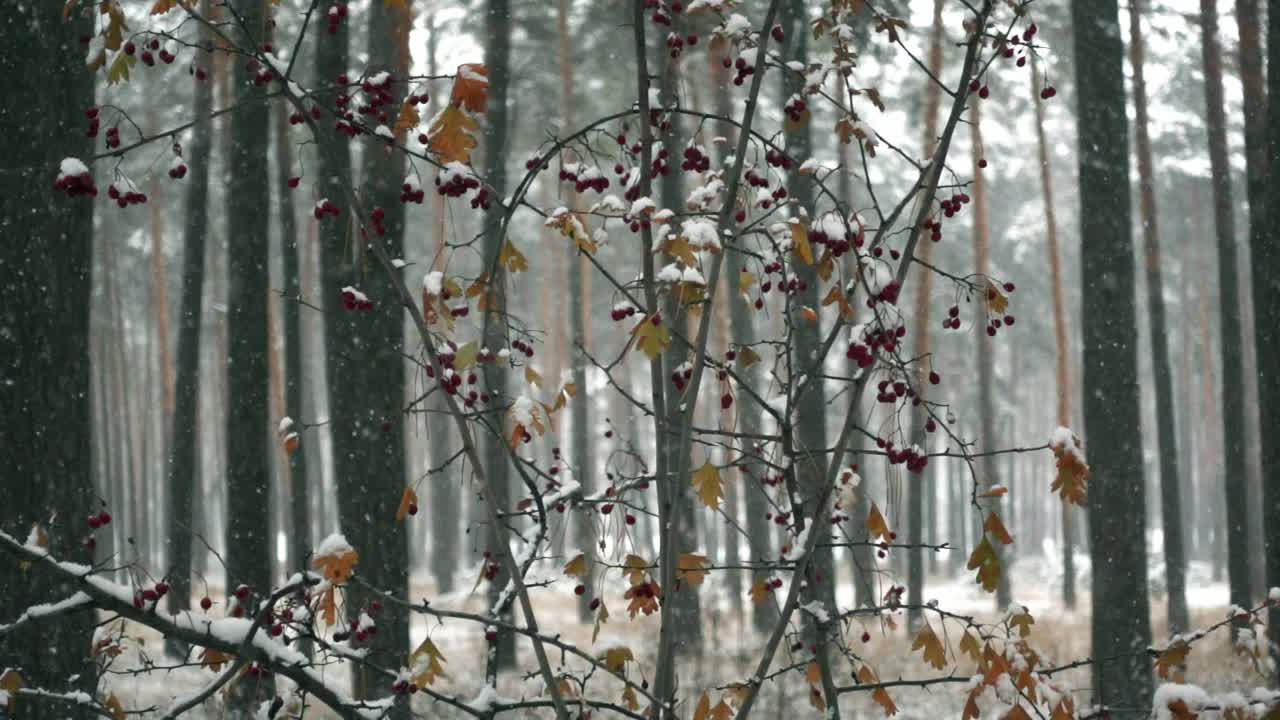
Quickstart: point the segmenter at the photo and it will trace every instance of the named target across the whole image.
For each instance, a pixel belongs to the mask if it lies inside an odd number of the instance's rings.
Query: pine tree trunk
[[[975,272],[983,283],[989,276],[989,227],[986,182],[983,171],[978,165],[984,154],[981,130],[981,101],[975,98],[970,107],[972,115],[970,124],[973,156],[972,204],[973,208]],[[978,397],[980,431],[978,447],[982,452],[988,452],[998,447],[994,401],[994,340],[984,331],[976,334],[977,345]],[[1003,545],[992,537],[991,542],[1004,567],[996,593],[996,606],[1001,609],[1006,608],[1011,601],[1009,559]],[[1000,483],[998,463],[992,456],[980,458],[976,465],[979,474],[978,481],[984,490]],[[999,497],[988,499],[983,505],[983,511],[1002,514],[1002,501]],[[979,299],[980,320],[987,320],[986,297]]]
[[[281,303],[286,351],[284,414],[293,418],[303,444],[315,441],[315,437],[298,428],[297,421],[309,422],[313,419],[302,415],[303,378],[302,289],[299,232],[293,198],[287,183],[294,171],[287,108],[281,108],[277,115],[275,131],[276,143],[276,169],[275,178],[282,245],[284,298]],[[306,451],[300,447],[287,455],[289,483],[284,491],[289,505],[287,575],[304,569],[311,547],[309,513],[309,479],[307,474]]]
[[[932,492],[931,475],[922,473],[913,479],[908,498],[907,527],[907,541],[909,545],[908,580],[909,628],[917,629],[923,618],[921,607],[924,601],[924,526],[925,494]],[[931,77],[926,78],[923,138],[922,143],[923,157],[932,158],[937,140],[937,120],[941,97],[941,87],[933,78],[940,77],[944,51],[943,0],[934,0],[928,62]],[[927,357],[930,352],[932,273],[924,264],[916,275],[912,344],[914,357]],[[921,402],[913,413],[912,423],[913,443],[928,452],[929,443],[925,425],[928,416],[925,411],[929,384],[918,380],[912,384]],[[916,245],[916,256],[926,264],[931,260],[934,242],[927,238]]]
[[[1221,330],[1223,441],[1225,508],[1227,516],[1226,548],[1231,603],[1248,608],[1254,596],[1250,586],[1248,532],[1248,487],[1245,458],[1245,416],[1237,244],[1226,133],[1221,51],[1218,39],[1218,17],[1216,0],[1200,0],[1200,20],[1208,134],[1218,255],[1220,326]]]
[[[226,195],[229,243],[228,288],[228,410],[226,418],[227,498],[226,554],[228,595],[243,583],[258,597],[270,592],[275,544],[269,532],[268,492],[271,485],[271,448],[268,443],[270,419],[268,405],[268,320],[269,284],[266,247],[270,218],[267,149],[270,129],[268,107],[260,98],[264,91],[253,83],[254,72],[242,60],[234,63],[235,104],[240,105],[231,120],[228,175],[233,179]],[[258,47],[268,20],[263,2],[240,0],[234,4],[245,23],[240,41],[251,47]],[[272,682],[236,683],[234,694],[238,707],[247,708],[254,695],[272,697]]]
[[[1071,423],[1071,409],[1072,389],[1070,380],[1069,351],[1066,326],[1066,315],[1052,176],[1045,127],[1044,101],[1040,96],[1043,80],[1039,72],[1036,56],[1031,56],[1032,72],[1031,88],[1035,109],[1038,155],[1045,218],[1054,321],[1056,396],[1056,421],[1060,426],[1069,427]],[[1076,595],[1074,558],[1075,552],[1072,523],[1074,511],[1072,503],[1062,503],[1060,512],[1062,525],[1063,603],[1066,608],[1073,609],[1076,605]]]
[[[1148,105],[1144,73],[1144,42],[1141,22],[1143,10],[1140,0],[1130,0],[1129,13],[1130,37],[1130,62],[1133,74],[1132,85],[1136,111],[1135,140],[1140,188],[1140,207],[1143,231],[1143,244],[1152,353],[1159,455],[1160,500],[1164,545],[1169,635],[1178,634],[1190,628],[1185,588],[1185,559],[1181,518],[1180,477],[1173,400],[1172,378],[1165,311],[1151,144],[1148,129]]]
[[[1145,541],[1146,528],[1135,339],[1137,335],[1128,164],[1128,123],[1125,112],[1124,50],[1119,27],[1119,12],[1116,0],[1093,0],[1072,5],[1072,19],[1076,28],[1097,27],[1101,31],[1073,33],[1077,86],[1091,91],[1077,95],[1080,200],[1083,349],[1084,424],[1087,434],[1085,451],[1093,471],[1088,497],[1090,550],[1092,562],[1092,653],[1094,658],[1112,658],[1094,664],[1092,686],[1096,703],[1125,708],[1116,717],[1145,718],[1152,694],[1151,661],[1132,652],[1151,643]]]
[[[0,220],[8,235],[0,245],[0,264],[6,275],[5,301],[0,309],[0,404],[6,419],[0,422],[0,444],[4,457],[4,492],[22,501],[0,503],[0,526],[23,539],[36,522],[49,534],[51,552],[70,560],[91,562],[94,554],[82,546],[87,512],[96,509],[90,448],[89,304],[93,263],[93,199],[56,194],[50,189],[63,157],[72,156],[87,161],[93,144],[85,137],[83,111],[94,102],[93,79],[83,66],[84,50],[76,38],[92,31],[91,14],[77,15],[64,23],[59,3],[23,3],[9,6],[0,36],[11,51],[0,57],[0,76],[5,92],[5,132],[0,134],[0,153],[6,168],[0,179]],[[86,654],[95,620],[91,613],[75,613],[33,630],[19,631],[0,645],[0,667],[20,667],[29,685],[56,691],[95,690],[96,665]],[[7,561],[0,564],[0,616],[9,621],[31,605],[68,597],[76,590],[66,583],[50,581],[42,572]],[[37,720],[93,717],[90,709],[18,698],[17,715]],[[104,195],[109,176],[109,162],[92,169]]]
[[[510,55],[511,51],[512,7],[510,0],[488,0],[484,20],[485,60],[489,73],[489,99],[484,141],[484,178],[496,197],[504,197],[506,190],[506,164],[509,138],[508,93],[511,75]],[[488,331],[483,343],[490,348],[506,347],[507,342],[503,328],[507,305],[505,274],[495,261],[505,240],[500,233],[500,211],[496,207],[485,219],[486,226],[483,242],[483,256],[486,267],[500,268],[489,281],[495,298],[486,323]],[[492,495],[483,498],[500,513],[508,511],[510,491],[510,465],[504,438],[486,433],[484,455],[489,464],[486,469]],[[509,632],[499,631],[496,643],[490,645],[489,681],[494,682],[497,669],[515,667],[515,636]],[[500,407],[505,404],[507,385],[507,375],[493,363],[485,363],[484,381],[495,401],[490,405]],[[492,608],[510,579],[503,563],[498,563],[498,574],[490,581],[488,597]],[[509,541],[505,528],[489,527],[488,542],[496,558],[499,545]],[[509,622],[512,615],[509,608],[502,619]],[[500,418],[495,420],[498,427],[505,427]]]
[[[174,414],[167,467],[168,505],[166,516],[169,524],[167,532],[170,592],[168,599],[170,613],[191,608],[191,594],[194,497],[201,470],[200,451],[197,441],[200,388],[200,360],[206,245],[209,223],[209,196],[212,137],[211,121],[207,119],[212,109],[213,95],[212,75],[206,75],[204,80],[194,80],[193,116],[198,120],[184,151],[189,170],[184,210],[182,288],[178,314],[178,332]],[[202,0],[201,13],[207,12],[211,0]],[[171,645],[169,651],[180,651],[179,647]]]
[[[1280,197],[1280,177],[1270,171],[1266,173],[1267,193],[1266,221],[1252,227],[1253,288],[1257,357],[1271,359],[1259,365],[1259,406],[1261,414],[1261,427],[1271,430],[1280,426],[1280,373],[1275,369],[1274,359],[1280,356],[1280,266]],[[1267,587],[1280,587],[1280,444],[1272,440],[1263,444],[1263,516]],[[1266,152],[1269,169],[1280,169],[1280,13],[1273,4],[1268,15],[1268,90]],[[1268,628],[1272,657],[1275,661],[1275,681],[1280,683],[1280,605],[1269,609]]]

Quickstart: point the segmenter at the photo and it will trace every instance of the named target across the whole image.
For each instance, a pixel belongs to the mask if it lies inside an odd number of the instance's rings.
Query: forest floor
[[[719,698],[717,687],[745,680],[753,671],[763,639],[751,629],[750,598],[744,598],[745,614],[737,610],[723,587],[710,578],[703,587],[703,650],[681,664],[679,676],[688,717],[701,692],[709,689],[713,705]],[[641,664],[628,664],[629,674],[653,668],[658,625],[657,616],[628,619],[620,581],[603,597],[611,615],[593,646],[591,624],[578,622],[578,598],[562,577],[554,586],[533,593],[542,629],[602,654],[607,647],[628,646]],[[948,646],[948,659],[955,664],[942,671],[932,669],[912,647],[904,616],[899,612],[892,624],[879,618],[845,627],[851,648],[876,669],[881,680],[936,678],[945,675],[970,676],[975,668],[958,650],[960,623],[930,615],[931,625]],[[1081,594],[1077,611],[1063,610],[1057,587],[1027,569],[1013,576],[1014,600],[1028,608],[1036,621],[1029,641],[1049,665],[1089,657],[1090,635],[1087,591]],[[444,655],[446,675],[432,688],[465,701],[476,696],[483,676],[484,631],[474,623],[455,621],[428,626],[419,618],[413,622],[413,644],[419,643],[428,633]],[[130,709],[167,709],[174,697],[189,694],[210,680],[210,671],[193,668],[111,677],[112,689]],[[1231,652],[1227,633],[1221,632],[1195,645],[1186,679],[1214,692],[1254,683],[1251,665]],[[927,688],[895,687],[890,693],[899,710],[899,720],[928,720],[959,715],[967,685],[950,681]],[[927,586],[926,599],[937,599],[941,608],[988,622],[1001,619],[989,595],[982,592],[967,573],[957,578],[934,578]],[[789,673],[782,682],[771,682],[762,693],[755,717],[781,720],[791,707],[808,708],[807,689],[798,673]],[[1225,617],[1227,592],[1225,584],[1197,580],[1194,567],[1188,598],[1196,628],[1212,624]],[[484,591],[433,597],[430,583],[414,588],[415,597],[432,597],[432,605],[484,612]],[[523,672],[508,672],[499,683],[498,695],[506,699],[540,693],[541,681],[526,681]],[[849,693],[841,697],[842,717],[883,717],[868,693]],[[1087,668],[1056,675],[1076,691],[1078,707],[1088,704],[1090,679]],[[129,633],[138,639],[130,653],[144,652],[157,661],[162,643],[158,637],[134,626]],[[622,690],[621,682],[596,674],[592,694],[618,703]],[[1164,595],[1151,595],[1154,638],[1165,638]],[[414,708],[429,717],[452,717],[456,711],[418,696]],[[533,659],[527,643],[518,643],[519,667],[533,670]],[[223,718],[220,697],[206,703],[203,717]],[[852,684],[848,662],[838,661],[837,685]],[[852,587],[845,581],[838,589],[840,606],[852,605]],[[338,684],[347,685],[345,668],[335,664],[328,669]],[[774,669],[792,661],[785,646],[773,660]],[[136,666],[136,657],[120,657],[117,667]],[[307,717],[327,717],[321,707]],[[871,635],[867,643],[860,641],[864,631]],[[202,718],[199,709],[188,717]]]

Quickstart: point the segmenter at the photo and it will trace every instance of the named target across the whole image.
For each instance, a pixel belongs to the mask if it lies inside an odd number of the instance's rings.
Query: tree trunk
[[[915,479],[908,495],[907,541],[909,545],[908,580],[909,627],[917,630],[922,620],[925,572],[924,561],[924,526],[925,494],[932,492],[931,474],[920,473]],[[931,158],[935,151],[937,136],[937,119],[941,98],[941,87],[934,78],[940,77],[944,54],[943,0],[934,0],[928,62],[930,75],[926,80],[922,149],[924,158]],[[914,307],[912,345],[914,357],[928,358],[930,352],[932,271],[922,264],[918,273]],[[929,443],[925,428],[928,382],[914,382],[913,386],[921,402],[913,413],[912,423],[913,443],[928,452]],[[916,245],[916,256],[925,263],[930,262],[934,243],[927,237]],[[915,232],[922,234],[918,227]]]
[[[511,74],[512,5],[510,0],[488,0],[484,20],[485,60],[489,73],[489,105],[484,137],[484,177],[495,197],[503,198],[506,191],[506,163],[509,143],[508,96]],[[495,210],[486,216],[483,249],[485,267],[499,267],[489,282],[496,298],[488,311],[492,315],[485,320],[488,330],[483,343],[491,349],[507,346],[504,322],[507,304],[505,288],[506,278],[496,260],[505,239],[500,232],[501,210]],[[510,465],[504,438],[488,433],[485,437],[484,455],[490,463],[486,469],[492,495],[483,498],[501,514],[508,510],[510,490]],[[511,632],[499,630],[496,642],[490,644],[489,681],[496,679],[496,669],[515,667],[515,637]],[[495,363],[485,363],[484,380],[494,400],[490,405],[500,407],[506,402],[507,375]],[[491,608],[495,605],[510,579],[503,563],[497,563],[498,573],[490,582],[488,596]],[[490,527],[487,541],[496,558],[498,546],[509,542],[505,528]],[[509,622],[512,615],[509,608],[502,619]],[[498,427],[506,427],[498,417],[495,422]]]
[[[972,189],[975,271],[981,284],[989,277],[989,228],[986,183],[983,171],[979,166],[984,154],[981,130],[981,101],[975,98],[970,106],[972,114],[970,125],[973,157],[973,174]],[[988,333],[977,333],[978,404],[980,429],[978,446],[981,451],[988,452],[998,447],[994,401],[994,341]],[[992,538],[991,543],[1004,566],[996,593],[996,606],[1001,609],[1006,608],[1011,601],[1009,555],[1001,543]],[[978,481],[984,491],[1000,483],[998,464],[995,458],[988,456],[980,459],[975,465],[979,474]],[[1002,500],[998,497],[988,499],[983,505],[983,511],[1002,514]],[[981,314],[979,318],[992,323],[1000,318],[987,318],[986,297],[980,299]]]
[[[92,198],[55,194],[50,188],[64,156],[86,159],[94,149],[84,133],[83,110],[93,104],[93,79],[83,66],[84,49],[76,38],[92,31],[92,12],[63,21],[60,4],[26,3],[12,6],[0,35],[13,50],[0,58],[0,77],[5,88],[5,124],[11,130],[0,135],[0,151],[6,169],[0,180],[0,216],[9,236],[0,245],[0,266],[6,269],[6,301],[0,309],[0,405],[7,420],[0,422],[0,446],[4,452],[6,494],[23,500],[0,505],[0,525],[8,532],[25,534],[38,522],[49,535],[51,553],[90,563],[94,554],[82,546],[87,532],[84,517],[95,509],[90,444],[89,311],[93,248]],[[92,613],[75,613],[37,629],[21,631],[0,646],[0,666],[20,668],[28,685],[56,691],[94,690],[97,674],[95,664],[85,653],[95,623]],[[75,589],[42,573],[28,573],[13,562],[0,563],[0,616],[10,621],[31,605],[69,597]],[[18,698],[17,714],[35,720],[93,717],[90,709]],[[104,162],[97,175],[105,195],[109,164]],[[114,121],[105,109],[103,123]]]
[[[1073,33],[1077,86],[1091,89],[1078,95],[1078,162],[1081,229],[1081,253],[1083,349],[1084,424],[1087,432],[1086,452],[1093,471],[1089,493],[1089,531],[1092,566],[1092,656],[1104,659],[1093,666],[1094,702],[1125,708],[1117,717],[1144,718],[1152,695],[1151,662],[1132,650],[1151,645],[1145,545],[1145,516],[1136,353],[1136,320],[1128,165],[1128,136],[1124,82],[1124,52],[1116,0],[1093,0],[1072,5],[1072,19],[1076,28],[1099,27],[1101,31]]]
[[[209,226],[209,196],[212,137],[211,121],[207,119],[212,109],[213,79],[207,74],[204,80],[194,80],[193,115],[198,120],[183,151],[189,168],[184,210],[182,287],[178,315],[177,361],[173,421],[167,466],[168,502],[167,550],[171,590],[168,595],[169,611],[174,613],[191,608],[191,593],[194,498],[201,467],[199,447],[197,441],[200,388],[200,338],[202,325],[206,243]],[[207,12],[211,0],[202,0],[201,13]],[[169,652],[181,651],[180,647],[170,643]]]
[[[253,81],[254,74],[241,59],[234,62],[235,103],[240,106],[232,117],[228,175],[234,179],[226,193],[229,243],[228,294],[229,347],[228,356],[229,405],[226,419],[227,495],[226,552],[228,596],[242,583],[257,597],[263,597],[272,587],[272,559],[275,546],[269,532],[268,496],[271,485],[271,450],[269,445],[268,372],[267,354],[269,285],[266,244],[269,228],[269,200],[267,146],[270,131],[268,109]],[[243,43],[257,48],[268,19],[263,3],[239,0],[237,10],[245,20]],[[270,682],[237,684],[236,704],[246,709],[256,693],[269,697],[274,693]]]
[[[1280,266],[1280,186],[1280,179],[1275,172],[1266,172],[1267,192],[1266,222],[1252,226],[1253,288],[1257,357],[1272,359],[1265,363],[1259,363],[1259,406],[1261,414],[1261,427],[1271,429],[1280,427],[1280,374],[1273,359],[1280,356]],[[1280,443],[1272,441],[1263,444],[1263,518],[1267,584],[1269,588],[1280,586]],[[1280,14],[1273,5],[1268,15],[1268,93],[1266,149],[1269,168],[1280,168]],[[1280,682],[1280,606],[1273,606],[1269,612],[1268,626],[1272,657],[1275,661],[1276,682]]]
[[[1218,42],[1218,17],[1216,0],[1200,0],[1200,22],[1206,105],[1206,123],[1208,131],[1218,255],[1219,299],[1223,370],[1221,400],[1223,417],[1223,446],[1227,557],[1231,603],[1244,607],[1251,605],[1253,594],[1250,586],[1248,534],[1248,489],[1245,458],[1245,416],[1237,244],[1226,134],[1221,52]]]
[[[288,109],[282,107],[277,114],[276,131],[276,182],[283,262],[283,291],[285,295],[281,304],[286,348],[285,393],[284,414],[309,423],[314,419],[302,414],[302,398],[305,391],[303,376],[302,290],[299,233],[293,198],[287,183],[293,173],[292,142],[289,136]],[[296,451],[288,453],[288,485],[286,491],[289,506],[287,575],[304,569],[311,549],[309,513],[309,481],[305,450],[300,446]],[[313,434],[309,436],[295,425],[303,445],[317,441]]]
[[[1072,389],[1070,380],[1069,351],[1066,324],[1066,316],[1051,167],[1044,124],[1045,116],[1044,101],[1040,96],[1043,80],[1039,72],[1036,56],[1032,53],[1032,96],[1035,108],[1038,154],[1045,218],[1054,321],[1056,380],[1056,421],[1060,426],[1069,427],[1071,423],[1071,409]],[[1066,608],[1074,610],[1076,603],[1073,526],[1074,506],[1070,503],[1062,503],[1060,512],[1062,528],[1061,534],[1063,571],[1063,603]]]
[[[1139,177],[1144,256],[1155,390],[1156,421],[1158,433],[1160,496],[1168,607],[1168,633],[1173,636],[1190,628],[1185,589],[1185,558],[1181,517],[1180,478],[1173,398],[1172,379],[1164,301],[1151,144],[1148,129],[1148,105],[1144,75],[1144,42],[1141,23],[1143,8],[1140,0],[1130,0],[1129,11],[1130,39],[1130,62],[1133,74],[1132,84],[1136,111],[1135,126],[1135,142]]]

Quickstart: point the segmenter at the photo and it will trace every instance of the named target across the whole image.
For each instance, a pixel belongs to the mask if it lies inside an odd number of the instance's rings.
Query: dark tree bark
[[[93,104],[93,79],[84,67],[84,47],[77,42],[81,34],[92,33],[91,14],[77,15],[64,24],[58,3],[26,3],[10,6],[0,36],[13,51],[0,55],[0,74],[5,90],[5,132],[0,134],[0,156],[6,160],[0,175],[0,224],[8,229],[0,248],[0,265],[6,276],[6,301],[0,311],[0,414],[0,448],[4,448],[4,492],[23,501],[0,504],[0,529],[24,539],[37,522],[48,532],[51,551],[91,563],[93,554],[81,546],[87,531],[84,518],[96,507],[90,448],[89,308],[92,266],[92,198],[57,195],[50,189],[64,156],[86,159],[93,149],[84,132],[84,109]],[[91,614],[79,613],[10,637],[0,647],[0,666],[20,668],[28,684],[58,691],[93,690],[97,673],[85,651],[95,622]],[[0,564],[0,622],[11,622],[29,605],[65,599],[75,591],[69,584],[30,574],[11,561]],[[92,717],[89,710],[18,699],[18,716],[37,720]],[[99,182],[105,194],[105,167]]]
[[[922,617],[925,568],[923,543],[925,539],[925,494],[933,492],[932,482],[936,475],[931,473],[917,475],[908,492],[907,539],[909,546],[908,581],[909,626],[914,629],[919,627]],[[923,157],[932,157],[937,139],[937,120],[941,97],[941,87],[933,78],[940,77],[944,50],[943,1],[934,0],[929,48],[928,65],[932,77],[926,78],[922,145]],[[914,357],[926,357],[930,351],[932,271],[922,264],[918,273],[914,309],[912,344]],[[925,429],[928,382],[913,383],[921,402],[912,418],[913,443],[928,451],[928,435]],[[931,262],[933,242],[926,238],[916,246],[916,256],[925,263]]]
[[[1280,265],[1280,185],[1280,177],[1270,171],[1267,176],[1267,193],[1266,222],[1254,226],[1251,237],[1254,269],[1253,286],[1257,356],[1263,358],[1280,358]],[[1264,511],[1263,515],[1267,586],[1280,587],[1280,444],[1273,440],[1263,444]],[[1268,15],[1268,90],[1266,152],[1270,168],[1280,168],[1280,14],[1273,5]],[[1269,429],[1280,427],[1280,371],[1273,362],[1259,362],[1259,405],[1261,412],[1261,427]],[[1270,608],[1268,625],[1271,651],[1280,674],[1280,606]]]
[[[270,218],[267,151],[270,128],[268,105],[260,99],[265,90],[253,83],[255,72],[242,60],[236,61],[233,68],[234,102],[238,107],[231,120],[229,156],[229,187],[226,195],[229,245],[228,285],[228,411],[226,417],[227,495],[226,552],[228,596],[242,583],[256,594],[269,592],[272,585],[272,558],[275,546],[269,531],[269,489],[271,485],[271,448],[269,444],[268,371],[267,353],[269,285],[267,243]],[[258,47],[268,18],[263,2],[240,0],[233,4],[241,41],[248,47]],[[235,697],[246,708],[251,693],[274,694],[270,682],[258,684],[237,683]]]
[[[405,598],[410,588],[406,523],[394,519],[405,484],[405,447],[402,418],[404,397],[403,348],[403,311],[388,277],[375,261],[372,246],[378,242],[390,257],[401,257],[405,206],[397,199],[404,176],[404,156],[373,136],[364,141],[358,193],[366,218],[351,218],[356,230],[340,240],[344,253],[335,271],[342,276],[323,290],[326,297],[336,299],[344,286],[356,287],[375,305],[371,312],[352,312],[340,309],[330,314],[329,357],[333,367],[329,380],[335,465],[338,481],[339,517],[344,534],[361,555],[359,572],[373,588]],[[389,72],[392,102],[381,109],[385,116],[371,116],[369,122],[394,126],[407,74],[409,20],[397,6],[374,2],[368,10],[367,43],[368,73]],[[402,658],[409,650],[408,615],[404,610],[385,603],[374,616],[379,629],[369,644],[372,654]],[[381,697],[391,691],[377,674],[360,667],[353,669],[354,693],[361,698]],[[349,588],[347,607],[350,621],[369,609],[370,593]],[[380,224],[371,219],[378,208],[384,213]],[[341,192],[328,197],[345,206]],[[333,76],[321,75],[320,82],[333,82]],[[357,211],[353,206],[342,217]]]
[[[212,126],[207,117],[212,110],[213,94],[212,74],[206,74],[206,80],[193,80],[193,114],[198,121],[184,150],[189,169],[184,210],[182,285],[178,316],[178,338],[174,412],[168,461],[168,486],[167,533],[170,592],[168,598],[170,612],[177,612],[191,608],[191,594],[194,497],[200,474],[200,449],[197,442],[200,389],[200,339],[202,323],[206,245],[209,222],[209,193],[212,150]],[[196,59],[208,71],[208,56]],[[203,0],[200,11],[208,11],[209,0]],[[182,651],[178,646],[170,644],[169,651]]]
[[[1081,237],[1083,356],[1084,420],[1087,433],[1086,452],[1094,472],[1089,491],[1089,531],[1092,566],[1092,655],[1104,659],[1093,666],[1094,701],[1129,709],[1115,715],[1124,718],[1144,718],[1152,696],[1151,662],[1133,650],[1151,644],[1144,531],[1146,526],[1135,340],[1137,336],[1128,165],[1128,124],[1125,112],[1124,51],[1116,0],[1081,0],[1071,5],[1074,27],[1095,29],[1073,33],[1077,88],[1090,88],[1077,98]]]
[[[1237,251],[1231,181],[1226,132],[1221,50],[1218,39],[1218,16],[1216,0],[1200,0],[1200,23],[1206,104],[1206,123],[1208,132],[1218,256],[1219,295],[1222,371],[1223,462],[1226,518],[1227,561],[1231,603],[1248,608],[1253,596],[1249,571],[1248,522],[1248,488],[1245,457],[1245,407]]]
[[[1185,588],[1185,558],[1181,516],[1180,473],[1173,399],[1172,378],[1164,300],[1151,143],[1149,133],[1148,104],[1144,74],[1144,42],[1141,23],[1143,10],[1141,0],[1129,0],[1130,41],[1129,54],[1133,75],[1132,84],[1136,111],[1135,140],[1140,188],[1140,205],[1155,392],[1156,419],[1158,435],[1161,515],[1162,519],[1168,612],[1168,631],[1170,635],[1181,633],[1190,627]]]
[[[487,0],[484,23],[485,59],[489,74],[489,93],[487,121],[484,133],[484,177],[496,198],[504,197],[506,188],[506,165],[509,137],[508,97],[511,77],[511,59],[512,6],[510,0]],[[483,247],[484,267],[499,268],[489,280],[495,299],[488,311],[484,344],[490,348],[500,348],[509,344],[504,327],[507,309],[506,278],[496,260],[504,240],[500,230],[501,211],[496,208],[486,217]],[[484,453],[492,496],[483,498],[501,513],[508,510],[510,491],[510,464],[504,438],[489,432],[484,439]],[[495,660],[489,664],[490,670],[515,667],[515,635],[500,629],[496,642],[490,644],[489,653],[496,653]],[[507,374],[494,363],[484,365],[484,381],[494,399],[506,397]],[[488,596],[492,608],[510,579],[503,563],[497,563],[498,573],[490,582]],[[489,527],[487,535],[490,551],[497,557],[497,546],[509,542],[505,528]],[[492,420],[498,428],[505,427],[501,416]],[[509,606],[502,620],[510,623],[511,613]],[[505,401],[497,401],[494,405],[501,406]]]

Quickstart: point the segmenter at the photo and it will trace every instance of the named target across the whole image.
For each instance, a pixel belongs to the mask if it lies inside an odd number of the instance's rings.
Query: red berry
[[[418,512],[418,505],[415,503],[410,503],[408,510],[408,515],[416,515]]]
[[[203,610],[208,611],[212,606],[212,601],[209,597],[205,597],[200,600],[200,605]]]
[[[585,586],[582,584],[578,584],[574,590],[575,594],[580,596],[585,594],[586,590]]]

